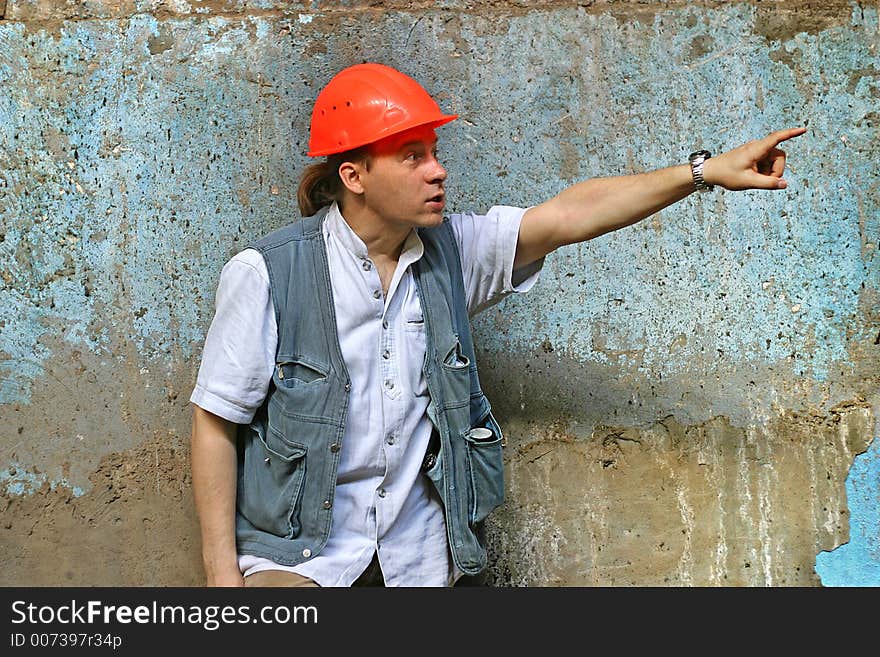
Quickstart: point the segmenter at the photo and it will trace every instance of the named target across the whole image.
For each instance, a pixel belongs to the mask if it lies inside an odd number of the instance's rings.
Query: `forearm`
[[[590,239],[635,223],[686,197],[695,190],[690,165],[685,164],[639,174],[591,179],[571,186],[549,201],[552,206],[551,216],[559,217],[557,240],[560,246]]]
[[[241,576],[237,564],[237,554],[235,538],[235,513],[237,470],[236,435],[237,426],[194,405],[191,449],[193,489],[196,509],[200,521],[203,561],[209,585],[241,585]]]
[[[635,223],[688,196],[695,188],[690,163],[634,175],[591,179],[571,186],[549,200],[528,209],[521,220],[514,262],[514,270],[535,261],[561,246],[584,241]],[[778,190],[787,188],[787,183],[782,177],[785,165],[785,152],[777,147],[780,142],[804,134],[806,129],[802,127],[776,131],[759,140],[754,140],[704,161],[703,178],[706,183],[734,191],[750,189]]]

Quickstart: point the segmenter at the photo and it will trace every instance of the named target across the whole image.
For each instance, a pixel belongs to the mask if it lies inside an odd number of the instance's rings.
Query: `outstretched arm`
[[[683,164],[640,174],[592,179],[575,184],[551,199],[528,210],[522,219],[514,264],[514,269],[529,264],[563,245],[584,241],[637,222],[688,196],[695,189],[690,164]],[[783,141],[803,134],[807,129],[800,127],[773,132],[763,139],[751,141],[705,161],[703,175],[705,182],[732,190],[761,189],[783,189],[788,185],[783,178],[786,154],[777,146]]]

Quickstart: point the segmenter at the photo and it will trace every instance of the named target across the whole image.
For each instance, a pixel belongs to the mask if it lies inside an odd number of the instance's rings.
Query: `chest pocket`
[[[424,318],[418,296],[415,293],[404,307],[403,318],[403,340],[406,346],[401,364],[403,371],[409,378],[410,387],[415,397],[427,396],[428,392],[424,368],[426,352],[426,338]]]

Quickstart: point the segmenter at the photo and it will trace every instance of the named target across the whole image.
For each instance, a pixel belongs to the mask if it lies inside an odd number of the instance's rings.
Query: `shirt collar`
[[[369,259],[367,247],[360,237],[354,232],[340,212],[337,202],[333,202],[326,216],[324,224],[325,230],[339,241],[343,247],[359,259]],[[418,260],[422,257],[424,250],[423,243],[416,230],[412,229],[404,243],[401,252],[399,262],[405,262],[409,264]]]

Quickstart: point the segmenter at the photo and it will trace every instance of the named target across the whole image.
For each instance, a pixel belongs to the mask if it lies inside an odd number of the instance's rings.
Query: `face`
[[[437,158],[437,139],[433,128],[421,126],[393,135],[370,146],[370,167],[360,167],[359,182],[363,192],[365,205],[376,217],[385,223],[404,226],[432,226],[441,224],[445,205],[444,182],[448,174]]]

